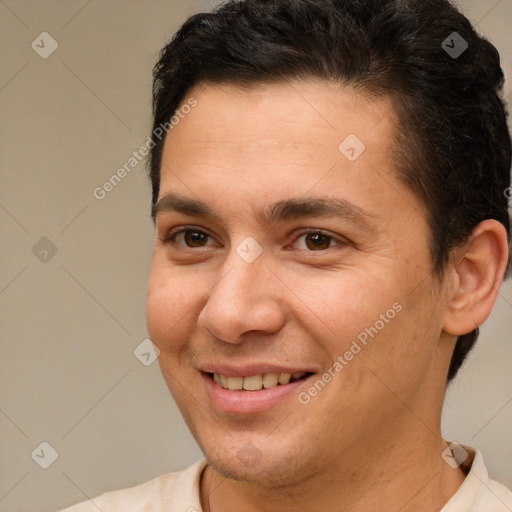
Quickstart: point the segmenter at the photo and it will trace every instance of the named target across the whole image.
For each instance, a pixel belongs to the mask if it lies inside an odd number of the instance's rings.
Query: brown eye
[[[205,233],[198,231],[187,230],[184,233],[183,239],[189,247],[201,247],[205,245],[205,243],[209,236]]]
[[[305,239],[307,247],[312,250],[326,249],[330,247],[330,242],[331,244],[332,237],[319,233],[311,234],[307,234]]]
[[[182,230],[172,233],[166,238],[161,240],[166,244],[173,244],[181,247],[188,248],[197,248],[215,244],[208,244],[208,240],[212,238],[211,236],[204,232],[199,230],[193,229],[182,229]]]
[[[344,244],[332,236],[317,230],[313,230],[304,232],[296,238],[295,243],[298,249],[309,251],[323,251],[338,245],[344,245]]]

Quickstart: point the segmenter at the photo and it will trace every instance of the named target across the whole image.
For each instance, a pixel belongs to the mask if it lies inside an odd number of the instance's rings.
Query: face
[[[442,329],[444,300],[436,285],[428,247],[429,231],[422,203],[395,176],[392,149],[393,110],[389,99],[369,99],[354,91],[319,81],[303,81],[241,88],[227,85],[195,87],[189,94],[198,103],[167,135],[163,153],[160,194],[156,210],[156,236],[147,296],[147,325],[152,342],[161,350],[159,360],[163,376],[190,429],[212,466],[224,476],[253,482],[280,483],[296,481],[341,463],[364,464],[364,456],[409,429],[425,428],[403,404],[414,404],[418,414],[433,415],[432,376],[438,369],[436,350]]]

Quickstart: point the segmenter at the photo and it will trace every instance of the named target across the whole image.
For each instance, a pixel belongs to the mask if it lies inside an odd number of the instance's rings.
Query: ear
[[[443,327],[445,332],[459,336],[470,332],[482,324],[488,317],[496,301],[508,261],[509,250],[506,230],[504,226],[496,220],[489,219],[480,223],[475,229],[467,242],[454,250],[451,266],[451,278],[448,285],[447,306]]]

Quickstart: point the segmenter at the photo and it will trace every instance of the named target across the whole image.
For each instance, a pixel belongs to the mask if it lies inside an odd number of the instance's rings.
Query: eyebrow
[[[333,216],[340,217],[354,223],[362,225],[370,229],[375,228],[377,216],[359,206],[354,204],[343,198],[329,197],[310,197],[306,198],[289,198],[266,206],[263,210],[256,212],[256,218],[261,223],[271,225],[284,221],[298,218],[324,216]],[[158,214],[166,212],[176,212],[192,216],[211,219],[221,222],[225,221],[223,217],[217,213],[205,202],[172,193],[163,196],[153,205],[151,214],[154,221]]]

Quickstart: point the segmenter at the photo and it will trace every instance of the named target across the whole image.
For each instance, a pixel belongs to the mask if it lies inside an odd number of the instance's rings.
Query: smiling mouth
[[[234,377],[222,375],[217,373],[208,373],[209,377],[214,380],[216,384],[225,389],[233,391],[257,391],[286,385],[306,378],[313,374],[311,372],[281,373],[270,372],[268,373],[243,377],[239,376]]]

